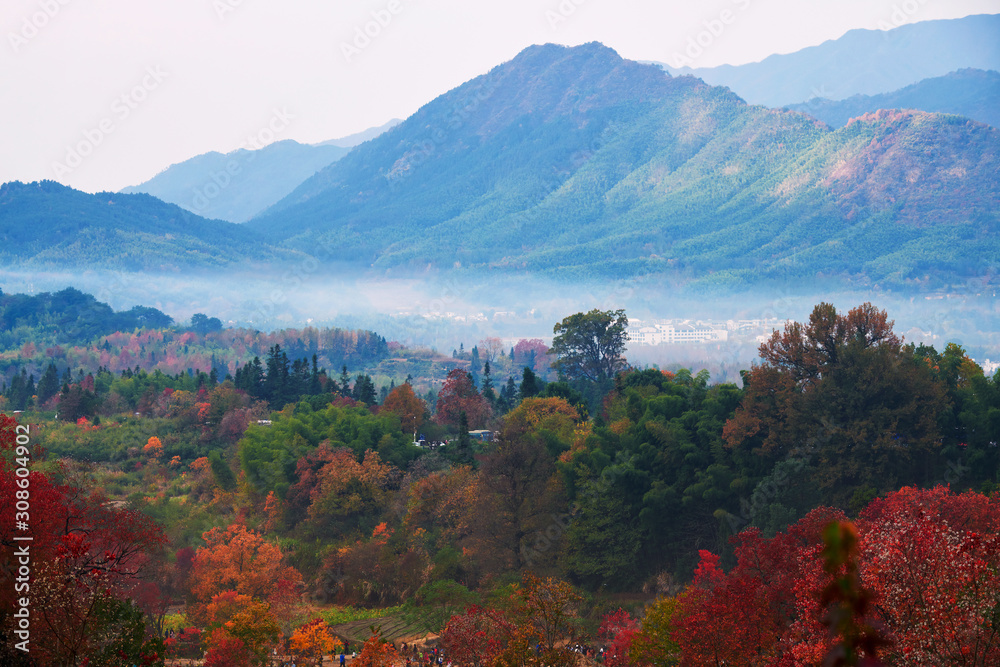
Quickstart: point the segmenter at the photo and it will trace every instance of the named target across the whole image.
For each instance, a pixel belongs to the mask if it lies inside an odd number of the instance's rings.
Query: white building
[[[728,340],[728,331],[724,328],[702,323],[692,324],[686,321],[679,323],[652,323],[646,326],[640,321],[636,321],[625,329],[629,342],[640,345],[678,344],[685,343],[719,342]]]

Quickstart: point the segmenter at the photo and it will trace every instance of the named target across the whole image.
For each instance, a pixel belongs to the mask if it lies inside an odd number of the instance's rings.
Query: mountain
[[[325,141],[314,145],[317,146],[334,146],[346,148],[351,148],[374,138],[394,127],[403,121],[400,119],[392,119],[381,126],[371,128],[342,138]]]
[[[671,77],[657,67],[624,60],[609,48],[593,43],[577,47],[537,46],[428,103],[406,121],[317,173],[247,226],[288,247],[305,251],[322,246],[379,271],[469,268],[493,271],[524,269],[576,279],[658,274],[668,281],[735,287],[772,279],[786,283],[832,275],[851,282],[936,287],[971,272],[986,272],[1000,254],[997,231],[1000,212],[1000,131],[961,117],[912,111],[870,113],[835,131],[803,114],[750,106],[733,93],[691,77]]]
[[[351,149],[337,146],[312,146],[289,140],[275,142],[257,150],[240,149],[226,154],[211,152],[199,155],[169,167],[144,183],[122,189],[122,194],[146,193],[200,215],[236,223],[244,222],[288,194],[299,184],[318,170],[343,157]]]
[[[67,288],[54,293],[44,292],[36,295],[0,293],[0,349],[9,350],[32,341],[37,346],[43,344],[68,344],[83,345],[97,337],[119,331],[132,331],[138,328],[164,328],[173,325],[172,318],[153,307],[136,306],[127,311],[116,312],[107,304],[99,301],[93,296],[72,288]]]
[[[146,193],[202,216],[238,223],[244,222],[290,193],[294,188],[317,171],[343,157],[352,147],[376,136],[394,125],[394,120],[385,125],[342,138],[313,145],[303,144],[291,140],[277,141],[257,150],[239,149],[226,154],[210,151],[169,167],[144,183],[122,189],[121,193]]]
[[[222,221],[205,219],[146,194],[84,193],[51,181],[24,183],[14,181],[0,185],[0,266],[24,265],[31,267],[78,267],[158,271],[198,268],[210,268],[276,262],[291,258],[297,254],[269,246],[254,232],[242,226]]]
[[[785,108],[808,114],[825,122],[833,127],[842,127],[852,118],[881,109],[915,109],[959,115],[1000,128],[1000,72],[971,69],[957,70],[943,77],[927,79],[893,92],[874,96],[856,95],[841,101],[818,98],[800,104],[790,105]]]
[[[958,19],[926,21],[908,24],[888,30],[851,30],[839,38],[789,54],[773,55],[759,62],[735,66],[727,65],[708,68],[690,68],[685,60],[688,56],[679,50],[664,66],[672,75],[692,74],[710,84],[728,87],[750,103],[776,107],[799,103],[818,97],[840,100],[856,95],[876,95],[900,89],[925,79],[942,76],[965,67],[1000,71],[1000,15],[975,15]],[[895,4],[894,13],[879,24],[888,26],[908,19]]]

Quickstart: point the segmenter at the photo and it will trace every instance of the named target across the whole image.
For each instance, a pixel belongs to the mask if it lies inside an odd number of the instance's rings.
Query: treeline
[[[539,383],[529,369],[513,392],[512,409],[505,414],[499,395],[475,386],[469,373],[456,368],[438,395],[435,408],[418,406],[409,413],[425,412],[422,429],[496,428],[500,445],[453,442],[441,453],[426,454],[404,466],[386,445],[394,438],[385,427],[335,426],[348,416],[331,407],[321,421],[305,406],[276,416],[273,427],[251,427],[241,446],[240,463],[262,499],[273,491],[283,504],[281,532],[303,540],[330,518],[331,509],[309,510],[322,484],[321,463],[343,446],[351,450],[362,481],[366,465],[383,465],[392,456],[396,467],[351,523],[321,526],[350,544],[367,545],[365,531],[380,523],[409,535],[420,527],[430,538],[418,549],[406,541],[386,543],[385,562],[449,563],[440,572],[469,587],[511,571],[529,569],[565,578],[587,588],[633,589],[663,571],[681,580],[689,579],[703,549],[712,549],[730,564],[734,555],[727,538],[750,526],[772,536],[822,505],[854,515],[874,498],[907,485],[928,487],[940,482],[990,493],[999,487],[1000,382],[987,376],[954,344],[939,352],[929,346],[903,345],[882,313],[867,305],[841,315],[824,303],[807,323],[794,325],[762,346],[763,362],[745,375],[743,389],[732,384],[709,385],[707,372],[626,369],[619,373],[593,412],[582,399],[580,380],[550,383],[538,394]],[[370,556],[327,562],[341,570],[344,601],[375,602],[355,593],[374,587]],[[403,592],[423,583],[388,565],[379,574],[380,601],[403,600]],[[387,403],[377,414],[406,412]]]
[[[376,364],[389,355],[389,343],[375,332],[338,329],[307,328],[300,330],[289,329],[270,333],[241,329],[210,330],[203,333],[170,329],[148,329],[103,335],[87,345],[41,347],[29,342],[16,354],[0,359],[0,372],[5,373],[7,388],[12,387],[18,375],[36,384],[49,365],[55,365],[61,377],[69,368],[72,372],[97,373],[101,368],[117,375],[127,371],[159,372],[166,376],[209,374],[221,379],[236,372],[255,357],[265,357],[276,344],[292,359],[317,357],[318,363],[330,368],[358,368]],[[27,404],[19,392],[11,397],[11,409],[24,409]]]
[[[116,312],[108,305],[72,287],[53,293],[44,292],[36,295],[0,293],[0,350],[8,350],[31,344],[37,349],[52,345],[83,344],[103,335],[119,331],[132,331],[136,329],[154,329],[171,327],[173,319],[155,308],[137,306],[127,311]]]

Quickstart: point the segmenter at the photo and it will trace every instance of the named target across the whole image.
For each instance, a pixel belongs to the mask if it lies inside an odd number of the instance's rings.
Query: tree
[[[151,436],[143,448],[143,452],[153,459],[156,459],[162,456],[163,452],[163,446],[161,440],[156,436]]]
[[[142,612],[126,600],[148,571],[152,557],[166,541],[161,529],[144,513],[132,507],[117,507],[99,493],[87,493],[77,487],[54,483],[48,474],[33,469],[27,476],[15,475],[15,459],[27,456],[16,438],[17,421],[0,414],[0,497],[12,499],[0,505],[0,543],[3,547],[5,570],[17,572],[16,550],[23,548],[30,554],[30,590],[15,591],[14,581],[0,588],[0,601],[5,612],[0,615],[0,629],[7,638],[14,638],[14,612],[17,598],[30,597],[30,655],[43,665],[75,665],[123,650],[129,660],[153,662],[162,657],[162,643],[148,643]],[[30,533],[16,527],[15,518],[19,511],[13,499],[20,498],[30,491]],[[109,661],[96,664],[123,664],[108,656]],[[30,543],[16,540],[30,535]],[[52,469],[64,475],[57,463]]]
[[[435,419],[440,423],[457,427],[459,420],[460,413],[465,412],[470,426],[476,430],[485,427],[492,414],[492,410],[489,404],[477,390],[469,374],[458,367],[449,372],[441,391],[438,394],[436,406],[437,410]]]
[[[236,479],[228,463],[223,460],[218,450],[214,450],[210,453],[208,458],[215,481],[222,490],[230,491],[236,488]]]
[[[540,390],[536,376],[529,366],[523,367],[522,381],[519,388],[519,395],[522,400],[537,396]]]
[[[724,437],[728,447],[756,450],[769,456],[807,458],[817,469],[815,481],[825,493],[825,500],[846,508],[854,490],[863,487],[890,492],[906,481],[928,482],[925,471],[940,443],[938,420],[946,404],[943,388],[932,378],[930,368],[895,336],[886,314],[867,303],[841,316],[829,303],[816,305],[807,324],[791,323],[760,347],[762,362],[750,371],[749,388],[740,407],[725,426]]]
[[[500,338],[494,337],[487,337],[479,342],[477,347],[480,357],[487,363],[495,363],[503,352],[504,348],[503,344]]]
[[[491,667],[532,664],[567,667],[576,663],[575,654],[555,645],[562,639],[573,639],[580,621],[576,610],[581,598],[567,583],[551,578],[542,580],[529,573],[524,573],[521,585],[512,585],[506,599],[500,598],[496,607],[471,606],[462,614],[451,617],[441,634],[441,641],[452,661],[458,664]]]
[[[246,667],[252,663],[254,657],[245,645],[243,641],[231,635],[222,628],[217,628],[212,634],[207,642],[209,647],[205,657],[204,667]]]
[[[324,654],[331,654],[341,650],[343,645],[332,636],[330,626],[320,618],[316,618],[295,630],[290,639],[290,648],[298,663],[314,665],[322,665]]]
[[[639,630],[639,622],[626,612],[620,608],[615,612],[605,615],[598,631],[598,637],[609,647],[605,655],[605,663],[611,667],[627,667],[634,664],[630,656],[632,644]]]
[[[482,395],[488,402],[492,406],[496,403],[497,397],[492,383],[490,361],[485,362],[481,387],[482,387]]]
[[[941,486],[930,489],[905,488],[869,503],[852,526],[840,512],[820,507],[776,537],[765,540],[755,528],[736,535],[736,565],[726,574],[718,567],[719,557],[704,550],[692,587],[680,595],[672,614],[673,636],[682,651],[682,664],[833,664],[858,664],[879,657],[887,664],[994,665],[1000,661],[1000,547],[1000,499],[970,492],[958,495]]]
[[[531,367],[535,371],[541,373],[547,370],[549,366],[549,347],[540,339],[521,339],[511,350],[512,362],[518,365]]]
[[[60,388],[58,376],[58,372],[54,363],[50,362],[39,382],[36,389],[37,393],[38,405],[42,406],[58,393]]]
[[[462,410],[459,415],[458,432],[458,438],[454,449],[448,452],[457,463],[466,465],[474,463],[474,456],[466,413]]]
[[[281,579],[299,583],[301,577],[295,569],[285,564],[282,552],[277,546],[267,543],[258,533],[238,524],[233,524],[226,528],[214,528],[202,534],[207,546],[199,548],[194,559],[190,580],[190,589],[196,601],[203,605],[208,603],[215,594],[229,590],[257,599],[267,599],[276,589]]]
[[[197,333],[204,335],[211,332],[222,330],[222,323],[218,318],[212,317],[210,318],[206,315],[202,313],[197,313],[191,316],[191,329]]]
[[[481,667],[497,665],[505,649],[510,645],[516,629],[515,624],[497,609],[472,605],[463,613],[452,616],[441,632],[441,644],[454,664]]]
[[[639,632],[634,635],[629,646],[629,657],[638,665],[665,665],[676,664],[680,656],[680,650],[677,642],[673,639],[674,621],[677,611],[677,597],[662,596],[646,607]]]
[[[562,379],[600,384],[608,382],[627,365],[623,355],[627,340],[625,330],[629,323],[624,310],[604,311],[595,309],[587,313],[577,313],[566,318],[552,329],[555,335],[551,351],[558,358],[553,364]]]
[[[398,659],[398,655],[394,645],[390,642],[384,641],[380,635],[373,630],[372,636],[365,642],[362,650],[357,657],[352,663],[352,667],[392,667]]]
[[[355,400],[366,405],[371,406],[376,404],[376,391],[374,383],[371,377],[365,374],[358,374],[355,379],[355,384],[353,389],[352,396]]]
[[[368,527],[374,522],[374,518],[388,500],[391,481],[396,477],[394,467],[383,463],[377,451],[367,450],[362,461],[358,462],[351,450],[341,448],[330,452],[329,460],[317,471],[315,485],[310,494],[311,500],[308,510],[309,521],[317,528],[345,530]]]
[[[253,657],[253,663],[262,666],[269,664],[269,654],[272,648],[277,642],[280,630],[277,622],[271,613],[267,604],[259,601],[252,601],[239,610],[225,626],[228,633],[242,642],[244,647]]]
[[[391,390],[383,403],[382,410],[396,414],[400,419],[402,430],[407,433],[415,433],[423,423],[427,412],[427,407],[423,400],[416,395],[409,383],[405,383]]]
[[[485,551],[490,552],[488,558],[501,560],[503,567],[518,569],[533,562],[537,549],[535,542],[544,536],[546,530],[557,524],[561,533],[566,516],[559,514],[565,506],[561,487],[556,476],[556,457],[570,445],[564,438],[571,437],[579,417],[578,413],[561,399],[528,399],[506,416],[496,446],[483,456],[480,479],[479,515],[484,520],[479,526],[479,537],[484,546],[481,555],[486,559]]]

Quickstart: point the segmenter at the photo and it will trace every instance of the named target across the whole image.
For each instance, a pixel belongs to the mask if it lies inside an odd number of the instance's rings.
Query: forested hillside
[[[956,71],[943,76],[924,80],[895,91],[878,95],[857,95],[841,100],[814,98],[802,103],[789,105],[785,108],[808,114],[825,122],[835,128],[845,125],[850,119],[883,109],[914,109],[959,115],[990,125],[995,128],[1000,127],[1000,72],[978,70],[969,68]]]
[[[300,183],[320,169],[339,159],[350,150],[346,147],[329,145],[312,146],[285,139],[254,150],[243,148],[225,154],[211,152],[199,155],[169,167],[146,182],[123,189],[121,193],[146,193],[207,218],[224,220],[235,223],[245,222],[289,193]]]
[[[658,272],[673,284],[742,288],[776,281],[828,279],[844,284],[940,289],[986,271],[1000,250],[996,245],[1000,196],[994,176],[1000,163],[1000,131],[962,118],[919,112],[878,112],[833,132],[804,115],[748,106],[736,95],[689,77],[671,78],[654,67],[627,61],[598,43],[577,47],[537,46],[427,104],[405,122],[317,174],[249,226],[302,252],[318,247],[384,271],[433,267],[537,272],[572,279],[596,275],[615,278]]]
[[[235,224],[202,218],[176,206],[144,194],[84,193],[51,181],[32,183],[11,182],[0,186],[0,262],[6,266],[62,268],[79,267],[125,270],[174,271],[181,269],[217,269],[246,263],[257,264],[287,261],[301,255],[271,247],[253,232]]]
[[[604,646],[603,661],[615,664],[705,664],[706,655],[785,657],[833,653],[855,635],[825,633],[822,616],[840,602],[819,596],[845,565],[844,596],[867,595],[881,623],[858,611],[845,617],[893,657],[919,650],[944,665],[969,654],[984,665],[998,656],[995,571],[1000,481],[1000,375],[988,378],[957,344],[941,350],[902,344],[887,314],[866,303],[845,313],[819,303],[806,322],[789,324],[760,347],[761,361],[736,384],[709,385],[706,372],[632,368],[624,357],[625,311],[578,312],[557,324],[551,347],[526,344],[510,352],[488,339],[454,362],[442,384],[408,376],[381,393],[370,374],[322,369],[316,359],[355,350],[376,359],[389,349],[381,338],[355,332],[285,332],[254,343],[270,343],[266,357],[241,365],[231,379],[216,371],[169,374],[136,369],[58,372],[51,363],[20,416],[22,427],[3,422],[12,453],[16,427],[48,453],[31,474],[32,503],[43,512],[32,526],[39,555],[75,543],[75,556],[51,560],[72,575],[100,552],[114,567],[102,579],[64,577],[38,596],[61,595],[62,604],[41,607],[52,622],[71,607],[103,632],[76,645],[83,655],[97,655],[131,626],[142,640],[123,650],[132,657],[245,654],[247,663],[277,650],[299,660],[350,645],[393,656],[401,642],[442,649],[454,663],[500,665],[521,640],[548,664],[574,664],[577,655],[560,647],[567,638],[586,647]],[[250,346],[246,332],[226,330],[173,337],[174,345]],[[516,380],[493,374],[512,359],[551,362],[559,378],[546,383],[526,364]],[[63,625],[53,622],[34,629],[53,661],[64,657]],[[102,337],[105,343],[152,344],[177,334],[150,330]],[[0,481],[14,489],[13,455],[2,457]],[[977,610],[970,619],[946,603],[957,596]],[[926,637],[952,627],[949,641],[928,647]],[[89,496],[72,490],[78,479],[102,491]],[[361,631],[363,619],[395,634]],[[556,621],[543,632],[536,620],[550,613]],[[13,521],[5,522],[0,537],[10,545]],[[906,621],[914,613],[930,617],[923,627]],[[756,631],[745,630],[746,611],[752,610]],[[914,557],[936,569],[906,568]],[[87,607],[96,595],[111,607]],[[899,591],[928,589],[925,599]]]

